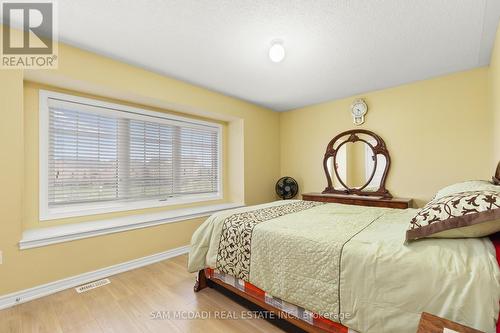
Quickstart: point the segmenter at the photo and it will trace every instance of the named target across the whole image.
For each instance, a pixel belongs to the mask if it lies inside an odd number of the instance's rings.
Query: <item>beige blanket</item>
[[[421,312],[425,311],[488,332],[494,332],[500,297],[500,274],[491,242],[487,239],[423,240],[408,245],[404,244],[405,229],[416,210],[398,210],[331,204],[310,206],[301,201],[281,201],[219,213],[209,218],[193,235],[188,269],[193,272],[210,266],[248,281],[272,295],[323,315],[362,333],[415,333]],[[228,232],[228,228],[236,228],[241,225],[242,230]],[[248,223],[252,226],[248,237]],[[246,251],[241,244],[248,244]]]

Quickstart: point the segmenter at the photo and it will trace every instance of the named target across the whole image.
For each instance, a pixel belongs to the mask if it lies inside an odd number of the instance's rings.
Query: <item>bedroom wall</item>
[[[32,199],[34,195],[33,177],[37,140],[32,116],[36,111],[33,99],[39,84],[118,101],[227,121],[229,141],[237,143],[228,149],[230,169],[227,176],[229,183],[235,182],[237,186],[229,186],[228,192],[229,200],[243,198],[250,205],[274,200],[274,184],[279,175],[279,114],[243,101],[220,94],[88,52],[61,44],[59,48],[59,68],[55,70],[0,70],[0,105],[2,113],[0,149],[2,156],[0,162],[0,249],[3,253],[3,262],[0,266],[0,295],[24,289],[152,254],[187,245],[194,230],[204,219],[194,219],[153,227],[85,239],[21,251],[17,247],[24,229],[35,227],[44,227],[48,225],[37,221]]]
[[[2,116],[0,123],[0,151],[2,155],[0,160],[0,249],[3,253],[3,263],[0,267],[0,295],[14,288],[14,281],[19,278],[14,274],[26,275],[26,269],[18,264],[20,254],[16,246],[22,231],[22,201],[23,167],[23,124],[22,101],[23,89],[22,72],[15,70],[0,70],[0,109]]]
[[[371,130],[378,134],[386,141],[393,161],[386,186],[394,196],[415,198],[418,207],[430,200],[439,188],[455,182],[472,179],[490,179],[492,174],[493,130],[491,123],[491,111],[488,105],[488,67],[450,75],[384,90],[373,92],[281,113],[281,176],[292,176],[298,180],[301,192],[320,192],[326,187],[326,180],[322,167],[322,160],[327,143],[337,134],[343,131],[355,128],[361,128]],[[358,127],[353,124],[350,112],[350,106],[355,98],[364,98],[369,106],[365,124]]]
[[[495,45],[492,56],[490,66],[490,73],[489,77],[490,81],[490,101],[493,113],[493,117],[494,145],[494,149],[493,153],[494,157],[494,160],[497,164],[500,159],[500,29],[498,29],[496,37]]]

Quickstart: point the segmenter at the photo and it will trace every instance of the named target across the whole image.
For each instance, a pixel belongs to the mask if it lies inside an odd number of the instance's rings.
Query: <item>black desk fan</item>
[[[281,178],[277,181],[275,188],[276,192],[276,193],[280,198],[284,200],[286,199],[290,199],[294,198],[297,194],[299,189],[298,184],[294,178],[286,176]]]

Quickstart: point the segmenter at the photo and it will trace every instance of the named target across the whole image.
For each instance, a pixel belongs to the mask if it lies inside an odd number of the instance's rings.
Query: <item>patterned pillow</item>
[[[407,230],[406,239],[408,241],[426,237],[445,238],[482,237],[500,231],[500,192],[496,191],[469,191],[449,195],[441,198],[436,199],[430,202],[411,220],[409,229]]]
[[[500,186],[496,185],[490,181],[482,180],[477,180],[475,181],[469,181],[453,184],[446,187],[438,191],[434,198],[435,199],[439,199],[446,196],[462,192],[475,191],[489,191],[500,192]]]

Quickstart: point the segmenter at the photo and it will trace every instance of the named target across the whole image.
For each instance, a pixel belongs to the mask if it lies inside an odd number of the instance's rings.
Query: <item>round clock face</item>
[[[366,114],[367,110],[367,104],[361,101],[359,102],[355,102],[352,106],[352,112],[354,116],[359,117],[360,117]]]

